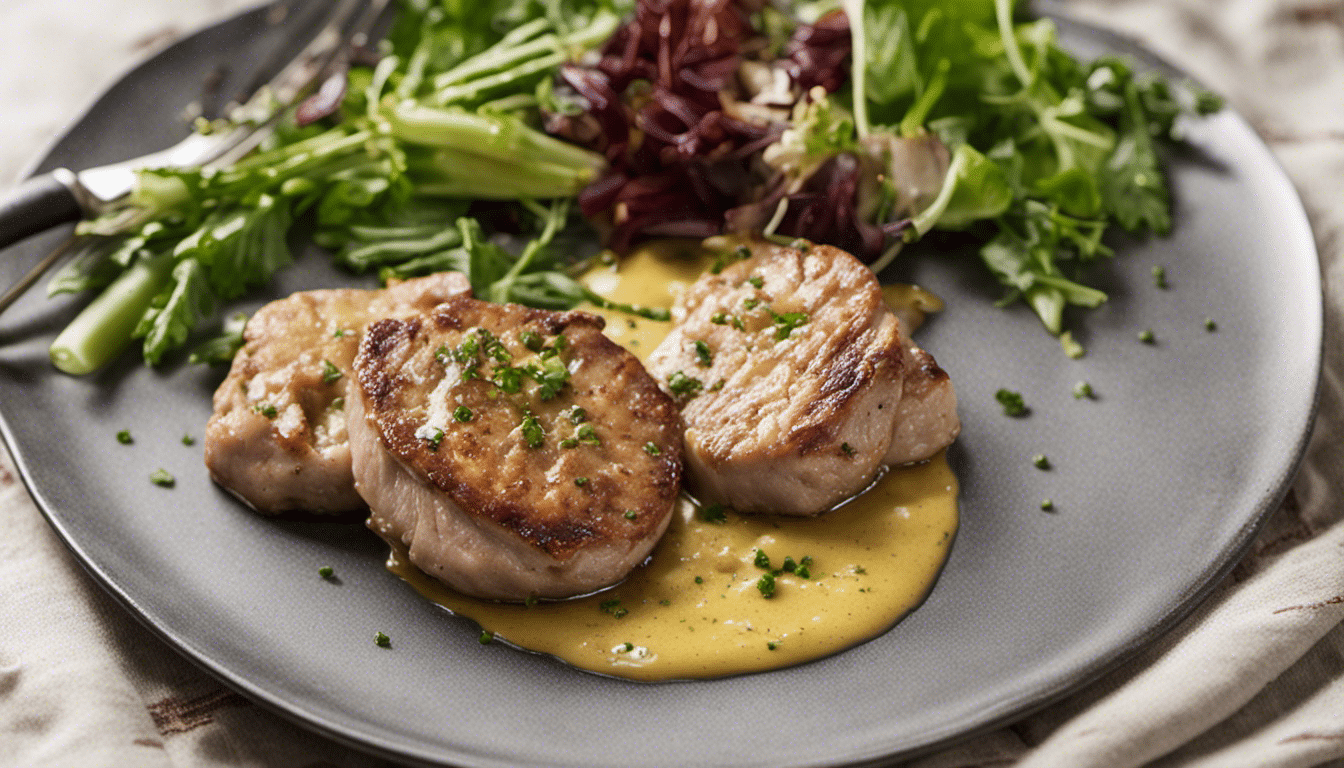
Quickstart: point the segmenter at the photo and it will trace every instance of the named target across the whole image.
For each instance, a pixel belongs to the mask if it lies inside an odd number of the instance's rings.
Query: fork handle
[[[75,179],[72,173],[59,169],[55,172],[42,174],[28,178],[0,199],[0,250],[31,236],[63,224],[79,221],[83,212],[70,182]],[[62,181],[67,175],[70,180]]]

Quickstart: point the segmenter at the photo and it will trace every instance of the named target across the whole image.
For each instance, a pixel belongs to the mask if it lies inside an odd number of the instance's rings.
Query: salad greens
[[[288,240],[296,220],[312,221],[314,240],[350,271],[400,279],[446,269],[464,272],[480,298],[563,310],[585,301],[613,307],[574,279],[595,252],[584,214],[626,228],[619,238],[736,231],[847,244],[879,270],[905,245],[939,229],[977,236],[980,259],[1006,289],[1006,301],[1024,300],[1053,334],[1062,335],[1065,306],[1097,307],[1107,296],[1079,281],[1082,267],[1112,253],[1102,239],[1109,227],[1162,234],[1171,228],[1171,203],[1160,148],[1178,139],[1177,117],[1217,110],[1217,98],[1192,89],[1179,91],[1114,56],[1081,63],[1058,46],[1052,21],[1022,17],[1012,0],[808,0],[762,8],[743,2],[705,10],[677,0],[500,0],[406,0],[375,66],[352,68],[339,105],[283,123],[258,151],[229,167],[145,170],[127,207],[80,225],[81,247],[49,284],[49,293],[101,292],[55,341],[50,354],[60,370],[81,375],[103,366],[135,338],[150,365],[187,343],[223,304],[266,282],[293,260]],[[757,126],[735,109],[752,96],[720,90],[765,51],[793,77],[793,104]],[[668,75],[652,32],[684,42],[704,37],[705,54],[677,47],[690,89],[677,96],[658,79]],[[241,343],[241,321],[232,317],[221,336],[198,346],[193,361],[227,361]],[[689,189],[703,195],[692,220],[672,221],[668,199]],[[663,162],[682,162],[690,175],[657,177]],[[585,116],[604,131],[576,138]],[[694,23],[696,12],[717,14],[703,30]],[[512,234],[522,250],[501,245],[499,233]]]
[[[339,113],[304,126],[287,122],[261,150],[227,168],[144,170],[128,207],[79,226],[83,247],[50,282],[49,294],[99,289],[103,292],[54,340],[50,355],[59,369],[74,374],[90,373],[110,361],[134,338],[143,339],[143,358],[152,365],[185,342],[222,302],[238,298],[293,261],[287,236],[297,217],[314,217],[318,242],[336,251],[337,262],[357,273],[378,270],[402,277],[448,267],[466,272],[477,292],[495,299],[568,307],[586,298],[554,242],[562,230],[582,225],[567,204],[606,165],[601,156],[546,135],[539,127],[539,106],[553,102],[548,71],[605,40],[622,13],[612,2],[499,0],[475,3],[406,3],[377,66],[352,70]],[[470,200],[524,201],[513,213],[518,231],[540,234],[518,257],[488,240],[475,219],[466,217]],[[228,359],[230,343],[215,339],[199,352],[198,360]],[[234,345],[242,340],[233,327],[225,333]],[[549,206],[530,202],[535,199],[563,201]]]
[[[1113,223],[1130,232],[1164,234],[1171,229],[1170,196],[1157,145],[1177,141],[1176,119],[1183,113],[1207,114],[1221,105],[1210,93],[1197,91],[1180,98],[1160,76],[1139,76],[1126,61],[1113,56],[1082,64],[1058,46],[1053,23],[1045,19],[1018,21],[1011,0],[843,0],[851,22],[854,48],[850,94],[856,139],[876,155],[893,144],[933,136],[951,155],[938,195],[900,230],[908,242],[935,230],[974,230],[983,240],[979,258],[1008,291],[1005,301],[1022,300],[1029,304],[1051,333],[1062,334],[1065,306],[1096,307],[1106,295],[1077,281],[1078,269],[1112,252],[1101,239]],[[899,219],[904,212],[879,207],[874,216],[879,221]],[[888,202],[898,196],[889,190],[876,196]]]

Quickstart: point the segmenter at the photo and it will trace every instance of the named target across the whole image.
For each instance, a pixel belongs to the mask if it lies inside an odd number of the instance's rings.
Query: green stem
[[[595,177],[591,171],[541,162],[515,163],[452,149],[441,149],[434,153],[433,161],[425,166],[415,165],[410,169],[416,185],[417,194],[428,196],[457,197],[497,200],[511,200],[519,198],[549,199],[575,196]]]
[[[561,198],[545,214],[545,222],[542,233],[527,243],[518,259],[506,274],[490,286],[490,300],[502,304],[508,300],[510,289],[519,276],[530,268],[535,258],[552,240],[567,218],[569,207],[569,198]]]
[[[1012,10],[1013,0],[995,0],[996,19],[1005,53],[1014,72],[1025,90],[1033,85],[1035,79],[1027,65],[1018,44],[1012,22]]]
[[[433,97],[439,105],[445,105],[471,100],[485,93],[550,70],[565,62],[567,56],[559,51],[524,62],[510,69],[487,75],[468,82],[439,88]]]
[[[548,34],[529,42],[509,48],[497,45],[477,56],[471,58],[449,71],[436,76],[433,81],[434,87],[440,89],[466,82],[473,78],[502,71],[527,59],[556,52],[560,40],[554,34]]]
[[[458,230],[451,228],[445,228],[438,231],[434,236],[410,240],[395,240],[375,242],[355,248],[341,256],[342,261],[361,271],[371,267],[404,260],[410,257],[456,247],[462,245],[462,237]]]
[[[937,197],[922,211],[912,219],[913,229],[920,238],[936,225],[938,220],[946,210],[958,183],[958,177],[968,161],[971,154],[969,145],[962,145],[954,154]]]
[[[849,21],[851,33],[851,72],[853,111],[857,137],[862,140],[868,136],[870,128],[867,110],[866,83],[866,67],[867,61],[865,19],[865,4],[863,0],[842,0],[842,7]]]
[[[929,113],[941,97],[946,88],[948,76],[950,69],[950,60],[945,58],[939,60],[936,69],[923,93],[907,113],[901,122],[899,129],[901,136],[908,138],[919,135],[922,131]]]
[[[59,370],[72,375],[86,375],[103,367],[118,355],[130,342],[135,329],[152,300],[168,282],[174,261],[171,250],[139,261],[112,283],[59,334],[50,347],[50,358]]]

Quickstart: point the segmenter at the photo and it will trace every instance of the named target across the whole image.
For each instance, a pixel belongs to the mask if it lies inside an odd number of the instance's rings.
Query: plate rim
[[[1310,302],[1313,367],[1310,400],[1290,455],[1271,488],[1260,494],[1261,502],[1255,514],[1224,547],[1222,557],[1202,569],[1198,586],[1182,596],[1156,621],[1107,654],[1073,670],[1049,690],[1022,691],[1017,699],[1001,701],[969,728],[956,723],[931,734],[917,746],[825,762],[803,763],[799,765],[872,765],[888,760],[921,756],[993,730],[1049,706],[1116,669],[1169,632],[1205,602],[1243,558],[1268,519],[1287,496],[1308,449],[1321,398],[1325,338],[1323,282],[1318,269],[1311,273],[1315,301]],[[386,758],[429,765],[444,765],[440,760],[368,735],[351,735],[293,702],[280,700],[255,683],[217,664],[204,649],[158,625],[137,598],[129,594],[74,538],[35,481],[26,455],[17,450],[18,440],[6,411],[0,411],[0,435],[9,450],[21,480],[43,518],[88,575],[140,623],[191,663],[253,702],[303,728],[355,749]],[[279,0],[226,17],[186,35],[127,69],[44,148],[22,177],[51,167],[64,142],[79,131],[82,124],[110,98],[121,83],[151,70],[163,55],[218,28],[239,23],[243,18],[264,14]],[[1192,76],[1128,35],[1071,16],[1049,1],[1039,13],[1110,44],[1187,80]],[[1278,182],[1286,187],[1293,203],[1294,228],[1300,227],[1317,266],[1320,253],[1301,199],[1281,163],[1242,115],[1226,105],[1223,110],[1265,147]],[[474,765],[506,765],[485,754],[470,753],[460,745],[449,745],[455,752],[451,759]]]

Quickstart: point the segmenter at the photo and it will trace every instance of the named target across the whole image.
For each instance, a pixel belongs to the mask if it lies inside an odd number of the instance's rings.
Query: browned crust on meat
[[[827,368],[819,392],[819,397],[806,405],[805,411],[809,420],[791,431],[787,446],[802,456],[834,447],[841,423],[839,417],[850,409],[852,403],[869,390],[874,380],[887,376],[900,377],[904,358],[899,348],[885,347],[875,350],[861,343],[862,330],[850,325],[841,343],[841,352],[834,359],[835,364]]]
[[[918,393],[942,384],[950,379],[946,371],[939,366],[933,356],[924,349],[914,346],[910,351],[909,359],[915,364],[907,374],[905,383],[907,388],[912,389],[911,394],[918,397]]]
[[[424,320],[385,320],[369,325],[355,365],[371,422],[386,449],[405,466],[449,497],[465,515],[494,523],[558,560],[565,560],[586,546],[612,542],[633,543],[659,534],[678,494],[682,467],[679,413],[634,357],[601,334],[603,319],[583,312],[560,313],[458,297],[442,303]],[[478,379],[456,379],[460,372],[434,358],[437,348],[455,348],[476,328],[488,328],[512,354],[514,364],[534,357],[518,340],[518,330],[529,329],[550,340],[563,333],[569,344],[562,358],[574,373],[556,397],[544,402],[525,386],[520,395],[502,395],[488,379],[493,365],[481,356]],[[421,429],[453,408],[418,395],[442,386],[455,405],[469,407],[474,417],[467,423],[436,424],[444,433],[438,448],[431,448]],[[575,404],[587,410],[602,444],[562,448],[559,441],[578,431],[564,413]],[[545,433],[544,445],[533,449],[523,442],[519,426],[525,410],[537,418]],[[643,449],[650,441],[658,448],[656,457]],[[574,484],[575,477],[588,478],[583,488]]]

